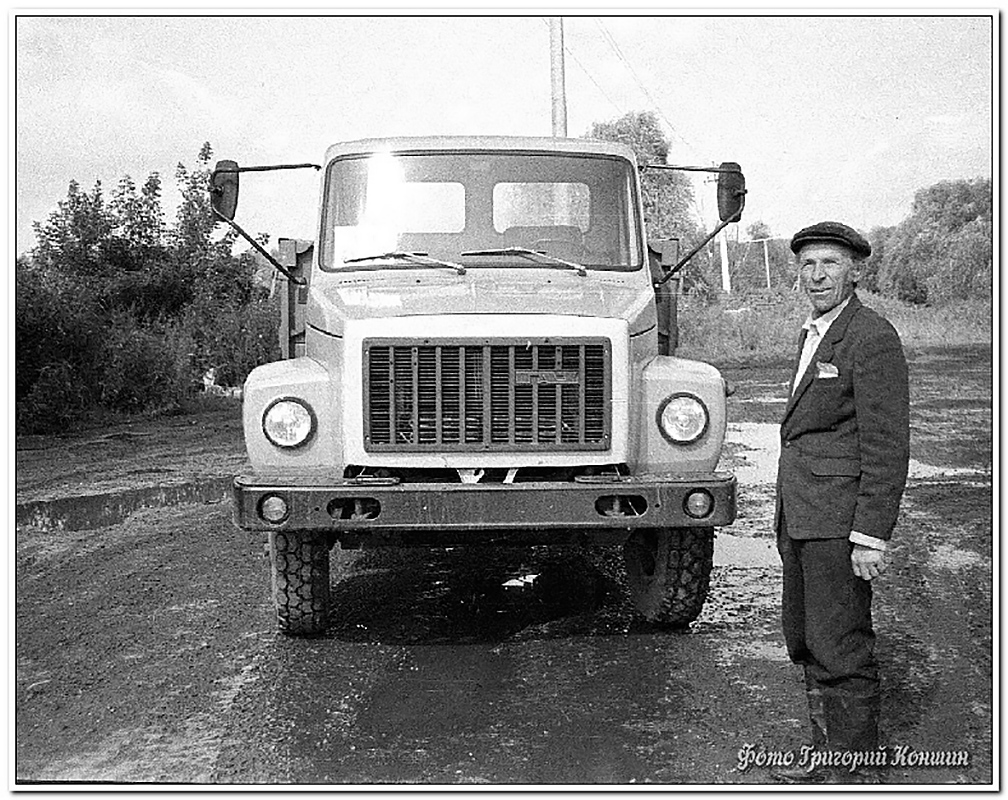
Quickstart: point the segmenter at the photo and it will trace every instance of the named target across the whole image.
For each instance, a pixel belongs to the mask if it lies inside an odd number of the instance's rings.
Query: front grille
[[[458,340],[434,343],[430,340],[367,339],[363,342],[365,450],[377,452],[507,451],[605,450],[610,444],[611,351],[608,339],[541,338],[516,340]]]

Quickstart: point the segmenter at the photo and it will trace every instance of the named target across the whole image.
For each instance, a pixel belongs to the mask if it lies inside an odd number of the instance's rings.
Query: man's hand
[[[882,574],[886,569],[888,565],[885,551],[871,548],[860,545],[855,545],[851,555],[851,563],[854,574],[862,579],[870,581]]]

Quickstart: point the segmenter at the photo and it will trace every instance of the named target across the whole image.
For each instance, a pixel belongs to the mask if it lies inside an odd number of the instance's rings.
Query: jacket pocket
[[[810,471],[816,476],[836,476],[859,477],[861,472],[859,458],[815,456],[807,459]]]

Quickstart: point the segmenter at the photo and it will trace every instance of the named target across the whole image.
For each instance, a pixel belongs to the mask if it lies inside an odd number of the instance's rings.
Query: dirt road
[[[136,512],[115,525],[70,531],[20,524],[16,544],[16,776],[19,781],[206,783],[597,785],[770,783],[765,768],[739,769],[739,753],[748,746],[769,751],[796,749],[805,737],[800,672],[788,662],[779,630],[779,563],[770,534],[777,420],[788,369],[726,370],[735,387],[725,464],[740,476],[740,520],[718,537],[710,601],[688,634],[665,635],[635,623],[621,588],[618,550],[576,552],[556,548],[335,553],[333,559],[337,621],[327,637],[305,642],[274,634],[262,542],[234,529],[226,503],[182,504]],[[911,366],[913,428],[911,477],[895,539],[893,566],[877,588],[875,605],[884,695],[882,737],[889,748],[910,748],[888,777],[895,784],[992,783],[992,640],[991,349],[915,353]],[[128,437],[102,432],[119,449],[106,458],[88,436],[57,442],[34,441],[19,456],[19,503],[38,501],[41,486],[51,499],[87,491],[89,473],[119,494],[139,489],[145,468],[185,483],[195,473],[214,479],[213,452],[222,453],[223,475],[241,458],[234,412],[223,411],[196,440],[214,442],[177,463],[186,423],[168,433],[139,426]],[[968,767],[914,767],[907,753],[967,751]],[[508,577],[538,575],[528,590],[505,589]]]

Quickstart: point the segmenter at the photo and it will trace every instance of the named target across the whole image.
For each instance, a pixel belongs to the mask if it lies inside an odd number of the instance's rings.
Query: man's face
[[[855,284],[860,276],[860,265],[854,260],[850,251],[842,245],[823,242],[809,244],[802,247],[798,255],[798,266],[801,285],[810,300],[813,309],[812,316],[818,317],[828,312],[843,302],[853,294]]]

